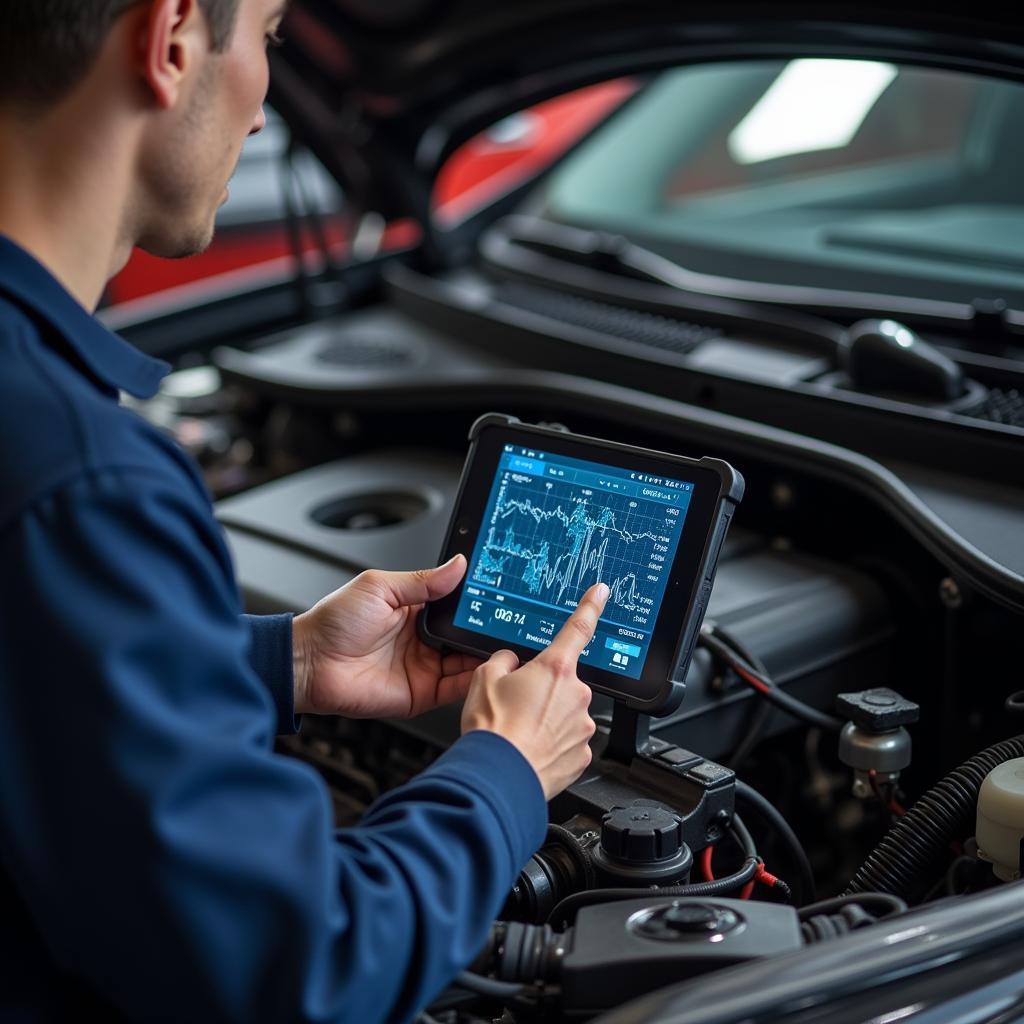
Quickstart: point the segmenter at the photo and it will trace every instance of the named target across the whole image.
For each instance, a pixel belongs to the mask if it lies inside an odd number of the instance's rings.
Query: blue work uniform
[[[290,616],[244,617],[228,551],[197,468],[178,447],[118,401],[119,389],[142,398],[153,396],[169,367],[133,349],[85,311],[39,262],[0,236],[0,1021],[133,1020],[177,1022],[403,1021],[411,1018],[475,956],[519,869],[545,837],[546,809],[538,779],[519,751],[494,733],[470,732],[416,779],[376,801],[358,828],[335,830],[328,790],[312,767],[272,752],[275,734],[294,730]]]

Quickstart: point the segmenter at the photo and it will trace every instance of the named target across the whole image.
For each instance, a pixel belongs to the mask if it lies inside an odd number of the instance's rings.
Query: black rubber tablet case
[[[453,535],[481,437],[486,429],[497,427],[535,436],[574,441],[613,453],[640,455],[712,471],[720,481],[719,493],[697,572],[683,619],[684,624],[672,662],[673,668],[653,698],[642,699],[624,690],[616,691],[603,684],[591,683],[594,688],[639,711],[659,716],[667,715],[678,707],[684,696],[686,674],[708,603],[719,556],[734,512],[743,495],[744,483],[743,476],[725,461],[705,457],[697,460],[570,433],[566,430],[526,424],[514,417],[490,412],[479,418],[472,426],[469,435],[470,445],[452,515],[441,551],[442,561],[452,547]],[[487,658],[490,652],[448,639],[431,631],[429,606],[419,618],[420,635],[424,641],[435,647],[466,651]]]

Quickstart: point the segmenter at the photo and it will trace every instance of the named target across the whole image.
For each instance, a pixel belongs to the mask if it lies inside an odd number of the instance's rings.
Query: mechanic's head
[[[159,256],[183,256],[203,250],[212,239],[214,219],[246,136],[264,127],[263,103],[268,83],[266,47],[276,31],[286,6],[283,0],[1,0],[0,5],[0,115],[21,120],[27,135],[45,136],[48,126],[65,129],[69,159],[75,146],[88,145],[88,136],[67,127],[88,124],[96,139],[119,150],[111,156],[112,187],[124,192],[121,233],[124,245],[138,245]],[[116,168],[127,168],[118,178]]]

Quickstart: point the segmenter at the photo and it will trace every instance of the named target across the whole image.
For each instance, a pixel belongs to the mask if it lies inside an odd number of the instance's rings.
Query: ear
[[[202,49],[210,49],[205,20],[197,0],[151,0],[148,17],[143,25],[141,44],[142,71],[144,79],[159,106],[167,110],[177,104],[182,88],[182,84],[200,62]]]

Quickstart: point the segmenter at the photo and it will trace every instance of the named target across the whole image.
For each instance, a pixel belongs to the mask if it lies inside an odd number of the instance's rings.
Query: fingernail
[[[454,564],[458,559],[462,557],[460,554],[456,554],[445,563],[438,568],[446,568]]]
[[[606,601],[610,593],[609,587],[605,583],[600,583],[597,590],[597,599],[600,601]]]

